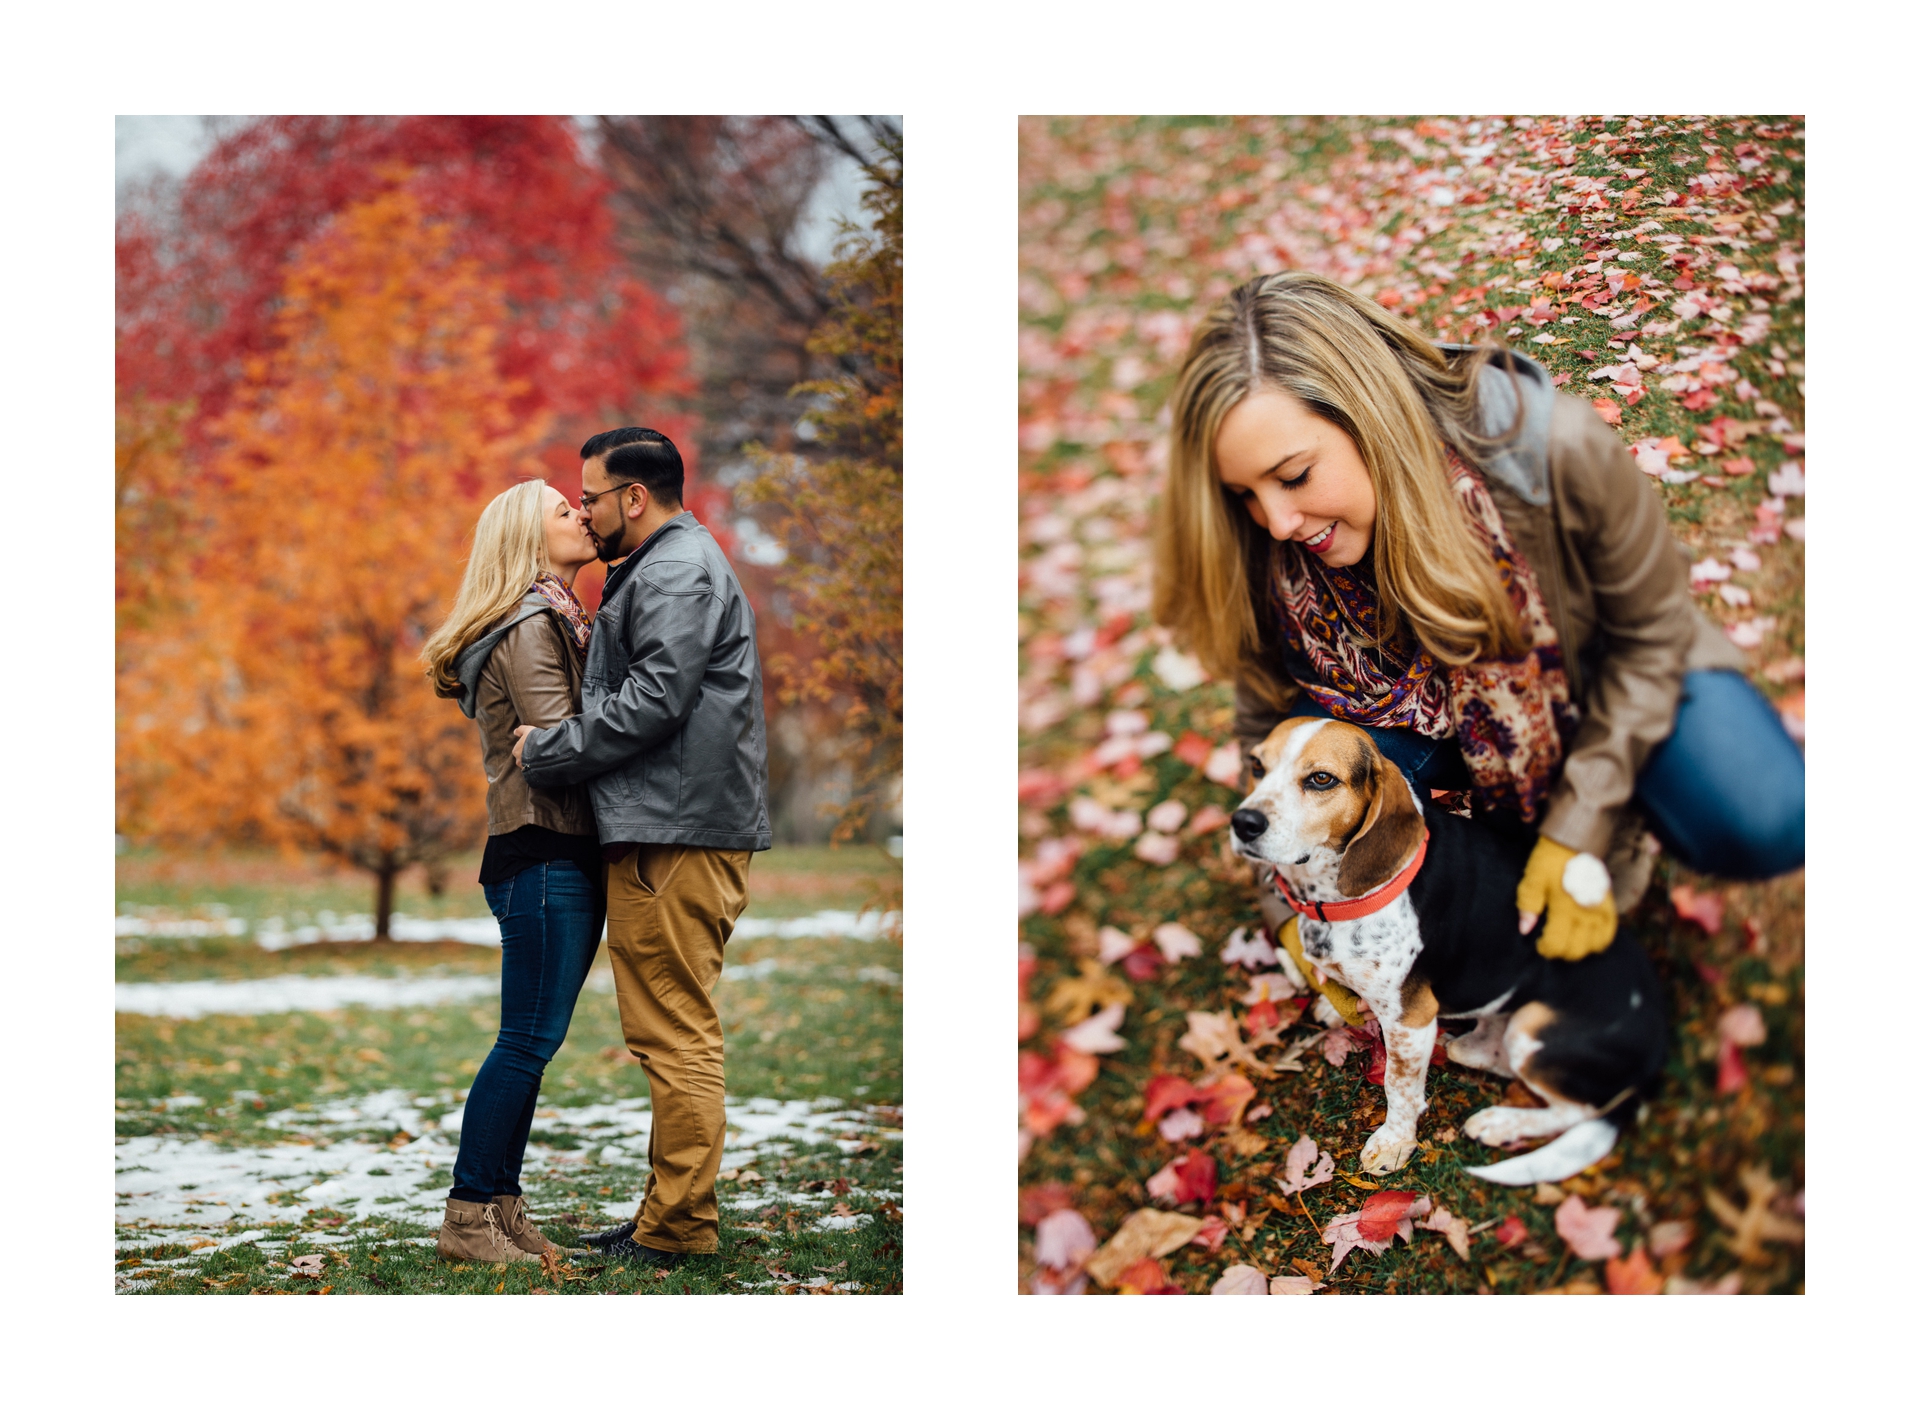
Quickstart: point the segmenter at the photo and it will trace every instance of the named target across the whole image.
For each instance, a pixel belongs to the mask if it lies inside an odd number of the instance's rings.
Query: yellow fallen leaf
[[[1086,1271],[1104,1287],[1111,1286],[1128,1267],[1143,1259],[1159,1258],[1186,1245],[1202,1227],[1203,1221],[1196,1217],[1155,1209],[1141,1209],[1128,1216],[1114,1236],[1099,1248],[1086,1263]]]

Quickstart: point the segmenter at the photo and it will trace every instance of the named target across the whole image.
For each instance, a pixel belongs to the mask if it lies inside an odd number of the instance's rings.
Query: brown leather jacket
[[[1515,546],[1535,570],[1562,645],[1571,691],[1583,715],[1541,822],[1541,831],[1567,847],[1604,857],[1647,755],[1672,729],[1684,673],[1692,669],[1744,669],[1743,653],[1690,602],[1687,556],[1669,532],[1662,499],[1620,439],[1583,400],[1553,396],[1545,450],[1547,485],[1532,497],[1496,472],[1485,477]],[[1284,714],[1243,682],[1236,690],[1235,732],[1244,750],[1263,740]]]
[[[494,646],[479,674],[474,698],[487,780],[488,835],[502,835],[532,823],[560,833],[592,835],[597,831],[587,787],[582,783],[550,789],[531,786],[512,757],[516,725],[525,724],[545,728],[580,713],[583,662],[561,618],[553,611],[542,611],[514,625]]]

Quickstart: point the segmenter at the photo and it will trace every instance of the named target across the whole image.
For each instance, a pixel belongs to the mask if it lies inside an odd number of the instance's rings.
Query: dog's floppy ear
[[[1345,896],[1359,896],[1387,882],[1417,848],[1425,823],[1400,772],[1378,752],[1370,739],[1365,740],[1367,773],[1375,793],[1361,826],[1345,848],[1338,876],[1338,887]]]

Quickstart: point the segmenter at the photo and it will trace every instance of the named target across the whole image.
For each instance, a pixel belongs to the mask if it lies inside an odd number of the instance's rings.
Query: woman
[[[438,1252],[445,1259],[478,1262],[530,1261],[553,1247],[526,1216],[518,1177],[545,1067],[562,1042],[602,932],[605,904],[596,828],[584,785],[550,791],[530,786],[511,757],[517,725],[549,726],[578,713],[590,619],[571,589],[578,570],[598,555],[584,516],[546,482],[533,479],[499,495],[483,510],[453,610],[422,651],[438,695],[457,698],[463,713],[478,720],[487,779],[488,838],[478,879],[503,934],[501,1021],[498,1035],[468,1094]]]
[[[1418,789],[1467,792],[1475,816],[1538,836],[1518,897],[1525,934],[1546,914],[1538,948],[1549,957],[1576,959],[1611,942],[1618,912],[1638,900],[1650,863],[1640,818],[1672,855],[1696,870],[1728,877],[1769,877],[1801,866],[1804,848],[1804,761],[1766,701],[1741,677],[1742,655],[1690,602],[1687,561],[1668,531],[1662,502],[1621,442],[1586,403],[1555,393],[1540,366],[1497,348],[1436,347],[1373,303],[1320,276],[1294,272],[1257,278],[1232,291],[1197,330],[1174,392],[1171,475],[1156,547],[1155,613],[1215,674],[1237,682],[1236,732],[1245,749],[1290,715],[1330,716],[1363,725]],[[1277,935],[1287,912],[1262,892]]]

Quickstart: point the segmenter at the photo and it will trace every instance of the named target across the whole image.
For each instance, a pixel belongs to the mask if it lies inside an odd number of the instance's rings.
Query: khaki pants
[[[651,1093],[650,1170],[632,1238],[645,1246],[671,1252],[708,1253],[717,1250],[719,1223],[715,1187],[724,1141],[724,1045],[721,1021],[710,996],[722,970],[724,947],[747,900],[748,851],[644,844],[608,869],[608,946],[625,1042],[645,1070]]]

